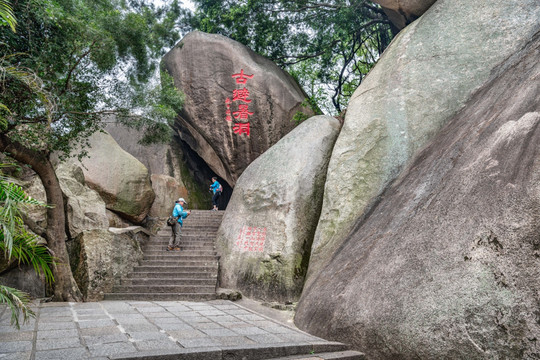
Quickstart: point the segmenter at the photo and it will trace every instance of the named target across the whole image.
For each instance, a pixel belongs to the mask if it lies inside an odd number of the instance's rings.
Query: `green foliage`
[[[222,34],[238,41],[276,62],[295,76],[308,93],[309,97],[317,102],[319,106],[330,112],[341,112],[353,92],[390,42],[393,36],[390,23],[380,6],[366,0],[330,0],[323,2],[303,0],[243,0],[239,1],[195,0],[199,8],[191,21],[193,27],[206,32]],[[331,104],[326,100],[331,98]]]
[[[35,317],[35,313],[30,309],[30,298],[28,294],[17,289],[1,285],[0,284],[0,303],[4,303],[7,304],[11,311],[11,326],[15,325],[16,329],[20,329],[20,325],[19,318],[21,314],[23,317],[23,322],[27,322],[30,317]]]
[[[180,22],[184,14],[177,1],[163,8],[157,8],[148,1],[136,1],[20,0],[15,3],[13,10],[19,18],[17,33],[13,33],[6,27],[0,27],[0,46],[10,55],[0,57],[0,105],[0,131],[29,148],[48,154],[57,150],[67,156],[77,150],[83,155],[89,135],[103,128],[102,117],[107,114],[125,115],[135,110],[149,133],[144,142],[157,141],[170,138],[167,123],[177,115],[173,109],[179,110],[183,99],[176,89],[172,90],[168,81],[164,81],[165,87],[148,87],[148,82],[156,74],[158,61],[165,48],[172,47],[179,38]]]
[[[317,105],[316,101],[312,98],[307,98],[302,102],[302,106],[311,108],[315,114],[316,115],[320,115],[323,113],[322,112]],[[298,125],[305,120],[307,120],[311,115],[306,114],[302,111],[298,111],[293,117],[292,121],[297,125]]]
[[[9,260],[16,259],[18,263],[31,264],[36,272],[43,275],[48,283],[52,283],[54,279],[52,272],[53,258],[46,247],[38,243],[37,236],[26,231],[19,210],[21,206],[30,205],[47,206],[41,202],[28,196],[21,187],[10,181],[4,176],[0,174],[0,250],[5,258]],[[34,315],[29,306],[29,296],[23,292],[6,286],[0,285],[0,303],[6,303],[12,311],[11,324],[19,328],[19,316],[22,315],[25,322]]]
[[[9,26],[14,33],[16,30],[16,26],[17,22],[15,16],[14,16],[12,8],[9,2],[5,0],[0,0],[0,26]]]

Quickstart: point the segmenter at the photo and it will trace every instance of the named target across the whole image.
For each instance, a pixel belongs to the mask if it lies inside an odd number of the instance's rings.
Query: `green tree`
[[[269,58],[296,77],[313,100],[327,111],[340,113],[346,105],[351,95],[391,41],[393,34],[390,22],[380,6],[365,0],[329,0],[324,2],[304,0],[224,0],[195,0],[198,8],[190,22],[193,28],[212,33],[218,33],[239,41],[259,53]],[[327,98],[331,98],[331,104],[325,104]]]
[[[64,157],[71,156],[76,149],[79,156],[84,156],[89,136],[102,128],[102,115],[112,114],[128,125],[147,130],[146,141],[168,141],[170,134],[169,124],[182,105],[182,96],[175,88],[170,77],[164,76],[161,83],[153,87],[147,84],[157,70],[158,59],[164,48],[172,46],[179,38],[179,21],[184,13],[176,1],[165,8],[157,8],[143,1],[18,0],[12,9],[18,18],[17,34],[4,27],[0,29],[0,48],[10,55],[0,55],[0,104],[4,104],[0,117],[4,119],[0,132],[0,150],[20,162],[31,166],[43,182],[48,203],[55,206],[47,207],[47,229],[31,229],[46,239],[49,247],[57,260],[54,270],[55,279],[54,290],[55,299],[61,301],[80,301],[82,297],[71,272],[65,242],[67,237],[62,193],[50,157],[55,152]]]

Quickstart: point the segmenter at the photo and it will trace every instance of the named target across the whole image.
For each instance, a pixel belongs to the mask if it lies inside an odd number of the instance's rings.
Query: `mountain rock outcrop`
[[[97,191],[104,201],[108,209],[113,211],[135,224],[141,223],[147,215],[155,197],[147,168],[139,161],[120,147],[108,133],[95,133],[90,139],[89,158],[83,160],[83,170],[86,183],[93,189]]]
[[[326,176],[326,171],[331,151],[340,129],[340,124],[337,119],[327,116],[317,116],[306,120],[257,159],[244,171],[237,183],[218,232],[216,244],[220,258],[220,287],[239,289],[246,295],[269,300],[281,301],[298,299],[301,291],[309,257],[309,250],[320,210],[323,186]]]
[[[342,130],[335,145],[329,167],[321,216],[315,235],[307,278],[307,282],[321,270],[340,246],[356,221],[367,214],[383,191],[398,175],[414,154],[439,132],[443,125],[463,107],[468,98],[487,81],[494,68],[529,42],[540,27],[540,7],[537,0],[479,0],[474,2],[466,0],[437,0],[422,17],[401,31],[353,95],[349,105]]]
[[[414,159],[410,165],[383,195],[380,201],[364,219],[358,219],[353,230],[328,264],[304,290],[295,319],[297,326],[316,335],[345,342],[363,350],[369,359],[532,359],[540,357],[540,156],[540,35],[538,31],[526,47],[517,51],[493,71],[492,78]],[[523,10],[529,2],[507,2]],[[524,12],[520,20],[529,19]]]
[[[163,65],[173,77],[177,88],[184,92],[186,96],[184,107],[176,122],[175,126],[181,139],[203,159],[214,172],[233,188],[239,176],[250,163],[294,128],[293,116],[300,111],[309,116],[313,115],[313,111],[302,104],[307,97],[295,80],[271,61],[257,54],[241,44],[223,36],[195,31],[185,36],[163,59]]]

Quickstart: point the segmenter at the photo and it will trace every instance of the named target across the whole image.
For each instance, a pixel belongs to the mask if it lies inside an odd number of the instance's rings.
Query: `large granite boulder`
[[[105,204],[97,192],[86,186],[83,170],[80,164],[69,162],[64,162],[57,165],[56,169],[56,173],[65,198],[65,210],[67,217],[67,222],[70,238],[75,238],[82,232],[86,230],[99,229],[107,229],[110,225],[107,217]]]
[[[171,213],[177,199],[181,197],[188,199],[188,194],[186,189],[183,185],[179,184],[175,178],[165,175],[154,174],[151,176],[152,186],[156,195],[155,199],[149,213],[149,216],[159,218],[168,217]]]
[[[257,54],[241,44],[223,36],[195,31],[185,36],[163,59],[163,65],[173,77],[176,85],[186,96],[184,107],[176,122],[176,127],[179,135],[209,166],[214,172],[233,188],[239,176],[250,163],[295,127],[293,116],[300,111],[308,115],[313,115],[313,111],[303,105],[306,95],[293,78],[272,62]]]
[[[314,240],[307,281],[323,268],[358,219],[367,214],[384,190],[398,175],[414,154],[439,132],[442,126],[463,107],[466,101],[476,89],[486,82],[494,68],[521,48],[540,28],[540,7],[537,0],[480,0],[475,2],[462,0],[439,0],[419,19],[404,29],[387,49],[380,60],[353,95],[348,108],[343,128],[338,138],[330,161],[321,216]]]
[[[364,220],[360,220],[336,255],[303,292],[295,319],[298,326],[316,335],[345,342],[363,350],[369,359],[534,359],[540,356],[540,107],[540,32],[530,45],[514,55],[495,71],[495,79],[479,91],[414,160]]]
[[[171,195],[180,195],[188,200],[190,208],[209,208],[211,203],[211,195],[208,191],[208,183],[214,174],[203,161],[180,140],[178,136],[174,136],[169,143],[161,144],[142,145],[138,142],[143,138],[143,132],[126,126],[117,122],[115,116],[108,116],[104,118],[106,131],[113,137],[120,147],[141,162],[148,170],[151,177],[152,187],[156,195],[156,199],[149,214],[150,218],[163,216],[161,210],[164,203],[161,197]],[[174,178],[177,184],[177,190],[171,190],[171,186],[176,187],[167,178]],[[168,208],[173,204],[174,197],[165,199]],[[226,193],[230,195],[231,189],[225,188]],[[153,176],[158,176],[156,181]]]
[[[373,2],[380,4],[387,15],[394,25],[399,29],[401,29],[419,17],[428,10],[431,5],[437,1],[435,0],[373,0]]]
[[[220,259],[220,287],[240,289],[245,295],[258,298],[281,301],[298,299],[301,291],[309,257],[309,250],[320,210],[323,187],[326,176],[326,171],[332,148],[341,125],[337,119],[327,116],[316,116],[305,121],[252,163],[244,172],[237,183],[219,229],[216,242]]]
[[[181,173],[180,164],[182,160],[180,153],[171,148],[171,144],[155,144],[143,145],[139,143],[143,136],[142,132],[124,125],[117,122],[115,116],[108,116],[104,118],[105,125],[105,129],[122,149],[137,159],[147,168],[150,175],[157,174],[161,174],[176,178],[179,183],[181,183]]]
[[[98,132],[89,139],[91,147],[88,151],[90,157],[83,160],[83,170],[86,183],[93,189],[97,191],[106,204],[107,209],[113,211],[129,221],[138,224],[146,217],[155,198],[147,168],[139,161],[121,148],[109,134]]]
[[[141,227],[133,226],[128,228],[118,229],[114,228],[83,231],[74,241],[68,243],[72,270],[76,281],[86,301],[96,301],[103,300],[103,294],[111,291],[114,285],[119,283],[121,278],[125,278],[144,256],[141,247],[149,240],[149,233]]]

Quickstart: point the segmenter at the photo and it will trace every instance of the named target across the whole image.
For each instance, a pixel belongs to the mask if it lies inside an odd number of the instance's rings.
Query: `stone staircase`
[[[182,251],[166,251],[171,231],[170,227],[164,225],[157,235],[152,237],[143,249],[144,258],[133,270],[129,277],[121,280],[120,285],[115,285],[111,293],[105,294],[104,300],[143,300],[147,301],[158,300],[171,300],[202,301],[216,299],[218,264],[214,243],[217,231],[221,223],[223,211],[192,210],[191,215],[184,221],[180,246]]]

